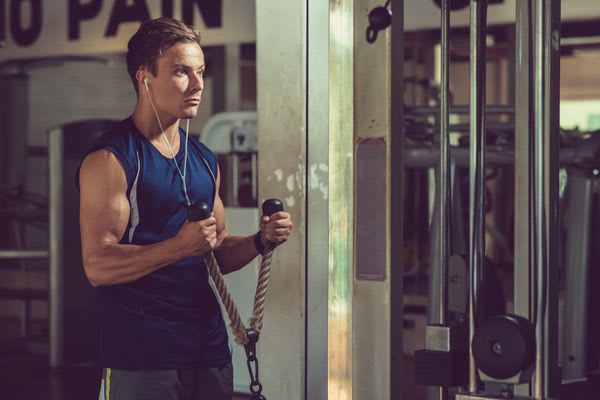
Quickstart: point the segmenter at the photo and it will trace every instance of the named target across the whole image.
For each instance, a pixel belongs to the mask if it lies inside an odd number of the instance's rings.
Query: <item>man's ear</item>
[[[148,76],[150,73],[144,69],[141,68],[136,71],[136,81],[137,81],[139,85],[145,86],[150,83],[149,82]]]

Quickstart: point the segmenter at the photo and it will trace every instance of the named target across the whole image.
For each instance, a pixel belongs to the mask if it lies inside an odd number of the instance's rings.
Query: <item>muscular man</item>
[[[97,143],[83,161],[79,174],[81,211],[80,222],[84,270],[91,284],[100,289],[101,309],[100,356],[104,370],[100,398],[113,400],[232,399],[232,368],[226,328],[215,294],[211,288],[203,255],[213,250],[223,274],[242,268],[258,255],[267,241],[279,244],[286,241],[292,229],[290,215],[284,212],[261,217],[260,230],[255,236],[243,237],[228,235],[225,226],[225,211],[219,195],[220,175],[215,155],[197,140],[188,139],[188,129],[181,129],[180,122],[194,117],[201,101],[205,63],[199,36],[192,28],[172,19],[160,18],[143,23],[128,43],[127,65],[137,96],[137,104],[132,115],[120,123],[118,128]],[[206,202],[213,210],[211,218],[192,223],[186,219],[186,206],[196,202]]]

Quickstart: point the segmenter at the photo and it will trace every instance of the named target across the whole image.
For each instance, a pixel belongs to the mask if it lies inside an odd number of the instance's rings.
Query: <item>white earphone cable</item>
[[[161,131],[164,140],[172,155],[174,164],[181,179],[183,187],[183,190],[187,206],[191,205],[190,199],[189,199],[187,191],[186,177],[187,165],[188,148],[189,128],[189,117],[186,121],[186,137],[184,147],[184,151],[183,174],[176,160],[176,156],[170,143],[165,133],[160,120],[159,116],[151,98],[147,83],[145,79],[144,81],[150,103],[155,115]]]

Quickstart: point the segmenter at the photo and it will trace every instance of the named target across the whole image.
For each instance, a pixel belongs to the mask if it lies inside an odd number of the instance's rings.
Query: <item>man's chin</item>
[[[180,117],[182,119],[188,119],[195,118],[197,115],[197,108],[192,109],[183,111]]]

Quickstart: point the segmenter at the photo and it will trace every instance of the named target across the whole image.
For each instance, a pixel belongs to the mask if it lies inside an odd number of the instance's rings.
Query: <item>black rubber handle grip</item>
[[[189,221],[199,221],[204,220],[210,217],[211,211],[208,205],[202,201],[198,203],[194,203],[188,206],[187,207],[187,216]],[[269,199],[264,202],[262,206],[263,214],[269,216],[275,213],[283,210],[283,206],[282,202],[278,199]]]
[[[210,217],[211,211],[209,207],[206,203],[202,202],[193,203],[187,207],[187,219],[190,221],[199,221],[204,220]]]
[[[268,199],[263,202],[262,208],[263,214],[263,215],[268,216],[270,216],[278,212],[283,211],[283,203],[278,199]]]

